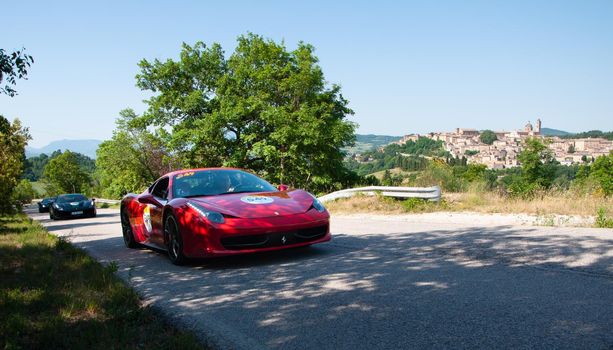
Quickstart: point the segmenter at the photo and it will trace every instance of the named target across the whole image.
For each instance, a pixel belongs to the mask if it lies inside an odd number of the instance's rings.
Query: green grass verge
[[[203,349],[193,334],[179,330],[168,323],[151,308],[142,306],[136,293],[115,276],[117,265],[112,263],[105,267],[71,244],[50,234],[39,224],[22,214],[14,216],[0,216],[0,349]]]

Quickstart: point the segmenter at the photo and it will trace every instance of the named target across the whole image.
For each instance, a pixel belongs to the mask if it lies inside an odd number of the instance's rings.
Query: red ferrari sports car
[[[223,168],[209,168],[176,171],[162,176],[141,194],[128,194],[121,200],[121,222],[125,245],[130,248],[145,246],[166,250],[171,261],[175,264],[181,264],[190,258],[203,258],[275,250],[309,245],[330,240],[329,223],[329,213],[315,197],[303,190],[288,190],[282,186],[278,189],[259,177],[239,169]]]

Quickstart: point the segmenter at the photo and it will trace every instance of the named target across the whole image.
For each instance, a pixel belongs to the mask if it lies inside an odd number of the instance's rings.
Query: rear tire
[[[182,265],[186,263],[188,259],[185,256],[183,252],[183,243],[182,236],[180,232],[175,218],[173,215],[169,215],[165,220],[164,229],[165,236],[167,237],[167,245],[168,255],[171,262],[176,265]]]
[[[140,244],[135,240],[131,225],[126,210],[121,210],[121,221],[122,231],[125,247],[132,249],[139,248]],[[95,218],[95,213],[94,216]]]

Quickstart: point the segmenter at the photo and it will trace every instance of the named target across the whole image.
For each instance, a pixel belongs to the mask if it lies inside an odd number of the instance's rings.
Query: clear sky
[[[301,40],[314,45],[327,80],[340,85],[356,114],[350,118],[360,125],[358,132],[397,135],[420,132],[452,130],[456,127],[487,129],[515,129],[540,116],[545,126],[570,131],[598,129],[613,130],[613,1],[355,1],[236,1],[144,1],[10,1],[2,3],[0,19],[0,47],[10,51],[24,47],[36,59],[27,81],[18,81],[18,97],[0,96],[0,113],[10,119],[18,117],[29,127],[34,138],[30,146],[39,147],[58,139],[110,138],[119,110],[130,107],[143,112],[146,94],[134,86],[137,63],[142,58],[177,58],[182,42],[219,42],[229,55],[234,48],[236,37],[249,31],[277,40],[284,40],[290,50]]]

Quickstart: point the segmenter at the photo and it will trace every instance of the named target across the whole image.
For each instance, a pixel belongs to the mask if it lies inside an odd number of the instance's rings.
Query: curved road
[[[29,214],[55,234],[65,236],[102,262],[116,261],[119,266],[118,274],[137,290],[146,302],[154,305],[176,322],[193,330],[211,345],[221,348],[246,349],[390,349],[435,348],[613,349],[613,230],[599,229],[500,226],[445,222],[429,222],[409,216],[394,218],[332,217],[333,241],[307,249],[196,262],[186,267],[173,266],[163,254],[149,250],[128,250],[123,246],[118,211],[101,209],[97,218],[56,221],[30,210]]]

